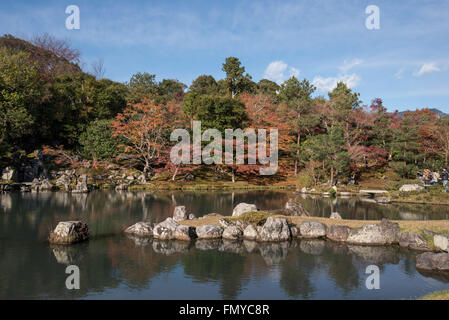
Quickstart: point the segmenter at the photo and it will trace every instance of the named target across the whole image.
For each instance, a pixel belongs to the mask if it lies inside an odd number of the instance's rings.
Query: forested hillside
[[[255,82],[237,57],[228,57],[222,64],[223,78],[218,80],[209,75],[200,75],[188,86],[174,79],[157,80],[156,75],[145,72],[135,74],[125,83],[119,83],[85,71],[80,67],[81,53],[71,47],[67,42],[58,40],[49,35],[38,36],[28,42],[6,34],[0,40],[0,149],[2,167],[18,165],[17,160],[36,149],[43,149],[57,159],[62,166],[77,166],[84,160],[91,165],[110,163],[143,171],[146,178],[152,178],[157,172],[169,171],[168,180],[176,173],[189,172],[205,165],[187,165],[180,168],[172,165],[169,160],[170,147],[174,144],[169,140],[170,132],[177,128],[191,128],[192,120],[201,120],[203,129],[216,128],[222,131],[227,128],[277,128],[280,134],[279,143],[281,166],[277,175],[281,177],[299,175],[308,185],[333,179],[338,174],[343,179],[358,177],[361,173],[390,168],[403,178],[414,178],[417,171],[427,168],[438,170],[448,165],[449,151],[449,120],[446,115],[423,108],[414,112],[389,113],[381,100],[382,92],[372,102],[360,101],[359,94],[341,82],[326,96],[318,96],[312,83],[306,79],[300,80],[292,77],[280,85],[265,79]],[[257,173],[252,165],[211,167],[211,170],[243,178]]]

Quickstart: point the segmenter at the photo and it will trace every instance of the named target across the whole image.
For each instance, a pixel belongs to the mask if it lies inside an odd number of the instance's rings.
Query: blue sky
[[[45,1],[1,0],[0,5],[0,33],[7,33],[27,39],[36,34],[47,32],[57,37],[70,39],[73,46],[81,50],[85,70],[89,70],[92,62],[103,58],[107,77],[124,83],[134,72],[147,72],[156,74],[158,79],[175,78],[189,85],[200,74],[212,74],[217,80],[224,76],[220,66],[228,55],[238,57],[256,82],[264,77],[280,82],[293,75],[313,81],[320,91],[316,94],[325,95],[338,80],[342,80],[359,92],[364,103],[368,105],[373,98],[380,96],[390,111],[430,107],[449,112],[449,0],[434,0],[358,1],[353,0],[267,1],[217,1],[213,0],[167,1],[83,1],[79,0],[61,1]],[[65,8],[69,5],[76,5],[80,8],[81,30],[67,30],[65,26],[66,15]],[[376,4],[380,10],[380,30],[367,30],[365,7]]]

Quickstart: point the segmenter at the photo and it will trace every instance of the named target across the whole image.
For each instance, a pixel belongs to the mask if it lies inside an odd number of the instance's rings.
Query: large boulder
[[[435,234],[433,240],[434,238],[434,245],[439,249],[448,252],[449,250],[449,235],[437,234]]]
[[[351,228],[347,226],[333,225],[331,226],[330,226],[326,235],[328,239],[338,242],[345,242],[347,239],[349,235]]]
[[[289,240],[291,236],[290,229],[286,220],[287,219],[268,217],[260,233],[260,241],[270,242],[273,241],[284,241]]]
[[[399,225],[396,223],[392,223],[384,220],[379,224],[366,224],[359,228],[350,230],[347,242],[352,244],[373,245],[383,245],[397,243],[399,234]]]
[[[327,229],[326,225],[320,222],[314,221],[303,221],[299,227],[300,231],[300,236],[304,238],[316,238],[325,237],[326,235]]]
[[[125,233],[132,234],[138,236],[145,237],[149,237],[153,236],[153,227],[152,223],[148,222],[139,222],[129,227],[125,230]]]
[[[307,210],[303,208],[303,207],[300,202],[297,198],[290,198],[287,202],[285,206],[286,213],[289,215],[294,216],[309,216],[309,214]]]
[[[420,235],[416,233],[410,232],[403,232],[399,233],[399,246],[404,248],[408,248],[414,250],[427,251],[431,251],[431,249],[428,245],[426,240]]]
[[[174,219],[169,217],[162,222],[154,226],[153,230],[153,234],[154,238],[161,240],[171,240],[173,239],[189,241],[190,240],[196,238],[196,232],[195,228],[183,225],[179,225]]]
[[[404,184],[404,185],[400,187],[399,191],[405,192],[420,191],[424,189],[423,187],[418,185],[419,184]]]
[[[196,228],[196,232],[199,239],[214,239],[221,238],[223,233],[223,228],[219,226],[213,225],[204,225]]]
[[[49,242],[53,244],[70,244],[83,241],[89,239],[88,225],[80,221],[67,221],[63,222],[59,222],[55,229],[50,234],[49,238]]]
[[[181,225],[177,226],[173,234],[173,238],[177,240],[191,241],[189,240],[194,239],[197,237],[196,233],[196,229],[193,227],[184,225]]]
[[[174,208],[173,219],[178,222],[183,220],[187,220],[188,219],[188,215],[185,206],[178,206]]]
[[[436,271],[445,271],[445,272],[449,271],[449,253],[440,253],[426,252],[417,256],[416,261],[416,268],[421,270]]]
[[[244,229],[243,234],[243,238],[247,240],[257,240],[259,236],[259,234],[255,226],[254,226],[250,224]]]
[[[236,226],[230,226],[226,228],[225,229],[222,235],[223,240],[224,239],[233,240],[237,240],[243,237],[243,233],[242,229]]]
[[[295,225],[294,226],[290,226],[291,237],[294,238],[299,238],[300,236],[300,228]]]
[[[237,217],[241,216],[243,214],[249,212],[256,211],[258,210],[255,204],[240,203],[234,208],[232,216]]]

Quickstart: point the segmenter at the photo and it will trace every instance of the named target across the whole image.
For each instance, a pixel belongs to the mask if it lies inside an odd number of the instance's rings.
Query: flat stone
[[[351,230],[347,239],[348,243],[356,244],[371,245],[381,245],[392,244],[398,242],[399,230],[399,225],[396,223],[392,223],[384,220],[379,224],[366,224],[359,228]]]
[[[303,221],[300,226],[300,233],[301,237],[308,238],[316,238],[325,237],[327,229],[326,225],[320,222],[314,221]]]
[[[405,192],[420,191],[424,189],[424,187],[420,186],[417,184],[404,184],[404,185],[400,187],[399,191]]]
[[[214,239],[221,238],[224,230],[222,227],[214,225],[204,225],[196,228],[196,233],[199,239]]]

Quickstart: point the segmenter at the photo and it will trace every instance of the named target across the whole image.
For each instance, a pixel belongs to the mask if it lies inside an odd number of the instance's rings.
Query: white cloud
[[[298,78],[300,73],[300,70],[296,68],[292,67],[290,69],[290,77],[294,77]]]
[[[404,70],[404,68],[402,68],[398,70],[394,75],[394,77],[398,79],[402,79],[403,74]]]
[[[342,73],[346,73],[351,69],[363,63],[363,60],[359,59],[355,58],[357,59],[349,60],[344,60],[343,64],[339,67]]]
[[[316,90],[323,92],[327,92],[331,91],[336,87],[338,82],[343,82],[350,88],[354,88],[359,83],[361,79],[360,78],[357,74],[344,74],[346,75],[342,75],[335,77],[329,77],[325,78],[320,76],[316,76],[312,81],[313,85],[318,89]]]
[[[280,83],[283,81],[284,77],[284,73],[288,66],[287,64],[282,61],[274,61],[269,64],[265,71],[264,78]]]
[[[285,73],[288,68],[288,64],[280,60],[278,61],[274,61],[269,64],[266,69],[264,74],[264,78],[274,81],[279,84],[286,80],[285,77],[286,77],[284,73]],[[289,68],[289,73],[290,77],[294,77],[298,78],[300,71],[299,69],[292,67]]]
[[[441,71],[439,67],[437,67],[436,63],[432,62],[428,63],[424,63],[420,69],[420,70],[414,73],[415,76],[419,76],[418,77],[423,75]]]

